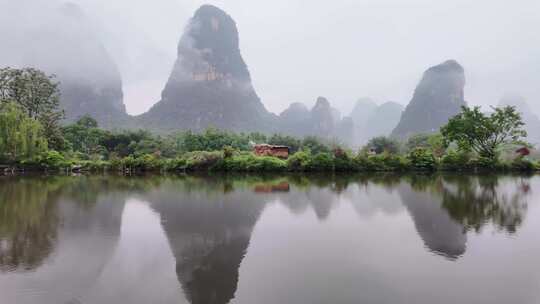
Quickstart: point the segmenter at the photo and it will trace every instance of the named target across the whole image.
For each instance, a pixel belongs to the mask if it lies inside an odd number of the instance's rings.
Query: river
[[[296,303],[300,304],[357,303],[453,304],[457,303],[492,304],[538,304],[540,298],[540,176],[480,175],[437,174],[417,175],[372,174],[368,175],[295,175],[135,176],[36,176],[0,177],[0,304],[148,303],[245,304]]]

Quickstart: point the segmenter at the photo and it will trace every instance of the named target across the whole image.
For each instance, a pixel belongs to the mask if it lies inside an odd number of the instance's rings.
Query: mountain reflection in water
[[[509,250],[512,240],[526,242],[540,239],[526,229],[520,236],[533,201],[537,200],[538,177],[513,176],[411,175],[291,176],[217,176],[140,177],[99,176],[83,177],[0,177],[0,303],[206,303],[326,303],[322,299],[339,303],[356,303],[363,300],[372,303],[394,303],[407,294],[414,303],[453,303],[452,298],[437,294],[444,283],[475,284],[472,273],[500,264],[499,255]],[[515,267],[509,275],[523,278],[514,281],[515,291],[507,284],[506,296],[492,297],[486,292],[498,284],[495,278],[465,292],[462,299],[477,303],[500,303],[513,297],[515,303],[537,303],[540,272],[528,267]],[[387,267],[406,257],[414,259],[419,267],[405,269],[396,277],[386,277]],[[431,296],[405,287],[417,283],[432,287]],[[472,258],[483,258],[483,265],[461,269]],[[486,243],[490,250],[481,251],[477,246],[468,258],[467,250],[476,243]],[[530,245],[526,257],[540,253],[540,246]],[[439,284],[433,279],[445,271],[450,275]],[[281,285],[299,275],[295,285]],[[485,240],[488,235],[499,237],[491,242]],[[441,262],[456,263],[454,270]],[[322,282],[323,277],[334,278],[332,282]],[[372,262],[362,260],[369,256],[373,252]],[[426,249],[418,252],[418,241]],[[408,222],[417,232],[411,235]]]

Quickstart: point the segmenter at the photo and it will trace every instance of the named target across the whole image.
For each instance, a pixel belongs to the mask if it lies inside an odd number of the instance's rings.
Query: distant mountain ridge
[[[401,139],[420,133],[434,133],[452,117],[461,111],[461,107],[467,105],[464,95],[466,81],[464,68],[455,60],[448,60],[426,70],[416,88],[410,102],[405,108],[399,103],[388,101],[380,105],[368,98],[361,98],[350,113],[342,116],[325,97],[319,97],[313,107],[309,108],[303,103],[295,102],[278,115],[269,112],[261,101],[253,85],[250,71],[242,56],[239,45],[239,33],[235,21],[224,11],[212,5],[203,5],[194,13],[178,42],[177,57],[168,80],[163,88],[160,100],[146,113],[136,116],[128,116],[123,99],[121,75],[113,59],[94,30],[83,10],[75,4],[67,3],[43,14],[51,14],[39,25],[24,31],[28,35],[21,35],[15,30],[8,35],[3,47],[9,51],[0,60],[0,66],[31,67],[40,69],[49,74],[55,74],[60,82],[61,98],[60,103],[66,114],[65,123],[72,123],[85,114],[95,118],[101,127],[108,129],[127,129],[142,128],[161,133],[188,130],[199,132],[210,127],[239,132],[280,133],[299,137],[314,136],[358,146],[377,136],[390,136]],[[531,142],[540,143],[540,119],[534,114],[522,96],[504,96],[498,105],[515,105],[523,115]]]
[[[338,110],[335,109],[325,97],[318,97],[314,106],[310,110],[305,104],[297,102],[292,104],[279,115],[278,122],[278,131],[283,133],[300,137],[311,136],[315,136],[327,139],[336,139],[349,144],[352,140],[352,132],[353,126],[352,121],[349,116],[342,118]]]

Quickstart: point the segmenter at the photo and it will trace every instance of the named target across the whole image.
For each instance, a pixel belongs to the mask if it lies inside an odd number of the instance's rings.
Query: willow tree
[[[5,161],[11,164],[25,160],[29,160],[34,158],[41,153],[47,150],[47,143],[42,126],[38,121],[29,117],[20,106],[15,103],[11,102],[9,103],[4,103],[0,105],[0,160]]]
[[[60,122],[64,117],[64,113],[59,109],[60,105],[60,95],[59,84],[55,79],[55,75],[48,75],[39,70],[31,68],[18,69],[8,68],[2,68],[0,71],[0,104],[13,102],[19,105],[29,118],[36,119],[44,126],[44,133],[49,143],[50,147],[60,150],[64,147],[64,141],[61,133]]]

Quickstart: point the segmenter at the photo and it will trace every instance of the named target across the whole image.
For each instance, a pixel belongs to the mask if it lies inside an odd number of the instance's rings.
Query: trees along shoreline
[[[33,69],[7,69],[0,69],[0,165],[12,172],[18,170],[44,172],[119,172],[123,173],[154,172],[344,172],[489,171],[540,171],[540,163],[532,157],[514,154],[516,147],[526,146],[524,126],[519,113],[512,107],[495,108],[491,115],[483,114],[478,107],[472,108],[465,107],[442,128],[440,133],[415,135],[403,143],[388,137],[372,138],[358,153],[336,143],[310,136],[302,139],[280,134],[268,135],[260,133],[236,133],[210,128],[201,133],[184,131],[162,136],[143,130],[128,130],[112,131],[101,129],[93,118],[86,115],[73,124],[62,126],[63,113],[59,108],[59,86],[54,77]],[[288,159],[254,155],[251,150],[254,143],[289,146],[291,154]]]

